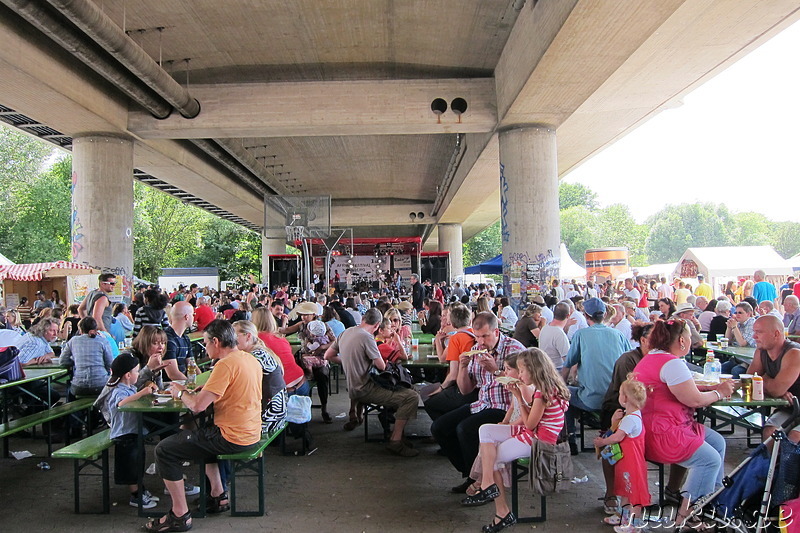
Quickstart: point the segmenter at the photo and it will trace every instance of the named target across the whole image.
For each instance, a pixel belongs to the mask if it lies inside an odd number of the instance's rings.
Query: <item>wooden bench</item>
[[[106,514],[110,513],[110,503],[109,464],[108,449],[114,444],[110,437],[110,428],[94,435],[55,451],[51,457],[62,459],[72,459],[74,471],[74,508],[76,514],[80,514],[80,477],[101,477],[102,483],[102,513]],[[81,473],[86,468],[98,469],[100,473]]]
[[[282,436],[287,424],[285,422],[269,434],[264,434],[259,442],[246,450],[236,454],[227,454],[217,456],[221,460],[232,461],[233,467],[231,472],[230,485],[231,491],[230,495],[231,511],[231,516],[261,516],[265,515],[264,490],[265,465],[264,452],[267,446],[280,436]],[[239,478],[244,477],[257,477],[258,483],[258,511],[237,511],[237,473]],[[239,474],[248,471],[253,474]]]
[[[511,511],[517,518],[517,523],[527,523],[542,522],[546,521],[547,516],[546,497],[543,493],[540,497],[540,512],[539,516],[523,517],[519,515],[519,499],[518,482],[528,474],[530,469],[530,457],[524,457],[516,460],[512,462],[511,481],[512,481],[511,494]]]
[[[21,417],[0,425],[0,436],[4,442],[4,457],[8,457],[8,438],[15,434],[58,419],[67,416],[91,409],[95,399],[93,398],[79,398],[74,401],[59,405],[28,416]],[[49,438],[47,441],[48,451],[48,457],[52,455],[52,443]],[[69,432],[65,431],[67,437]]]

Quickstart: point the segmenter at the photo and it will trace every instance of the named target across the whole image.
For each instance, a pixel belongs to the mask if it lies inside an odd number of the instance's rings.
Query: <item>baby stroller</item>
[[[786,432],[797,424],[800,416],[800,402],[794,397],[792,404],[792,415],[783,427],[779,428],[728,475],[723,480],[723,487],[703,498],[698,499],[690,508],[691,515],[701,519],[704,524],[713,524],[717,526],[717,530],[740,533],[779,531],[778,526],[780,504],[798,497],[798,487],[800,483],[800,446],[788,440]],[[767,446],[773,442],[772,452]]]

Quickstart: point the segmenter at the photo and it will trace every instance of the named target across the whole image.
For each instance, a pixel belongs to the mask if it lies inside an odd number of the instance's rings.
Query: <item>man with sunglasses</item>
[[[78,309],[80,317],[83,318],[90,315],[95,318],[99,330],[108,332],[113,321],[112,308],[108,295],[112,293],[117,282],[115,274],[104,273],[99,276],[99,289],[91,291],[81,303]]]

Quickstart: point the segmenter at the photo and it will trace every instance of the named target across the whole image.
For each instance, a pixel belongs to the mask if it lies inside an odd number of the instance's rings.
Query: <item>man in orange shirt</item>
[[[196,394],[173,382],[170,388],[174,399],[181,400],[194,413],[201,412],[214,403],[214,424],[194,430],[185,430],[162,441],[154,448],[157,467],[172,498],[172,508],[165,517],[149,521],[145,527],[147,531],[185,531],[191,528],[191,514],[188,509],[181,466],[187,460],[204,460],[211,489],[206,502],[201,502],[209,513],[226,512],[230,507],[227,493],[224,489],[216,459],[217,455],[240,453],[261,439],[261,410],[262,378],[261,365],[253,356],[238,349],[236,333],[229,322],[217,319],[211,322],[204,331],[204,342],[208,355],[217,361],[210,377],[200,392]]]
[[[438,390],[434,390],[424,402],[424,408],[433,421],[440,416],[463,405],[471,403],[477,400],[478,391],[474,390],[466,396],[461,393],[456,385],[460,354],[471,350],[475,343],[475,336],[470,326],[471,318],[471,312],[469,308],[460,304],[451,308],[449,313],[451,325],[458,331],[451,336],[446,352],[446,359],[450,366],[447,376]]]

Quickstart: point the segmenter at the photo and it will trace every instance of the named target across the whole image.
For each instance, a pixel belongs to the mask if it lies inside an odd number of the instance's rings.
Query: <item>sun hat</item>
[[[412,309],[413,309],[413,305],[409,302],[404,300],[400,302],[397,306],[399,310],[404,311],[408,311]]]
[[[318,309],[316,304],[311,302],[304,302],[297,305],[295,309],[298,315],[318,315]]]

